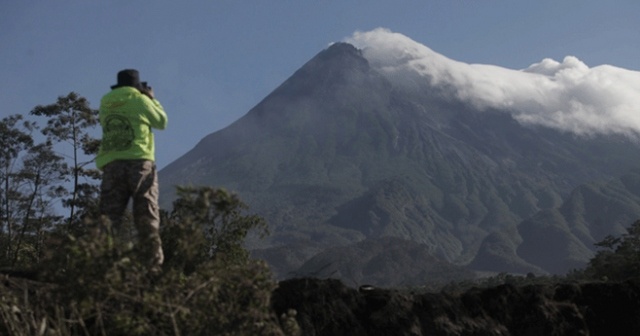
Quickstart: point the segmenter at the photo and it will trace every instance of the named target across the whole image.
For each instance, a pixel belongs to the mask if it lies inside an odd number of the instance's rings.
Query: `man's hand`
[[[152,87],[148,86],[143,90],[142,89],[142,93],[148,96],[149,98],[154,99],[154,93]]]

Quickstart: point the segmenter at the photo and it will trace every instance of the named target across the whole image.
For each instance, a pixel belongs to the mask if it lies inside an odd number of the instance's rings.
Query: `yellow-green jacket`
[[[156,99],[151,99],[135,88],[126,86],[114,89],[108,93],[101,99],[99,117],[102,128],[102,139],[100,149],[96,159],[96,166],[101,169],[110,162],[117,160],[128,160],[143,159],[155,161],[154,137],[152,132],[152,128],[163,130],[167,125],[167,116],[162,106]]]

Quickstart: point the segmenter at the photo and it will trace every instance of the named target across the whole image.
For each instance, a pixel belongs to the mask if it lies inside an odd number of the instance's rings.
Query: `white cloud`
[[[604,65],[590,68],[576,57],[568,56],[561,62],[550,59],[545,59],[522,70],[514,70],[485,64],[468,64],[452,60],[401,34],[379,28],[368,32],[357,32],[345,40],[363,51],[364,57],[375,67],[399,85],[420,81],[436,86],[453,88],[457,97],[473,104],[480,109],[495,108],[509,110],[520,123],[536,124],[584,135],[615,133],[636,136],[640,135],[640,72]]]

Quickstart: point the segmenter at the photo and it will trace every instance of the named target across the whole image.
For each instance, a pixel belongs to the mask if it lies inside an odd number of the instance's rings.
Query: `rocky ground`
[[[279,316],[291,309],[296,309],[296,318],[304,335],[519,335],[640,335],[640,280],[617,283],[573,283],[523,286],[503,285],[491,288],[475,288],[459,294],[441,293],[418,293],[405,290],[393,290],[362,287],[358,289],[347,287],[338,280],[300,279],[282,281],[272,297],[273,308]]]

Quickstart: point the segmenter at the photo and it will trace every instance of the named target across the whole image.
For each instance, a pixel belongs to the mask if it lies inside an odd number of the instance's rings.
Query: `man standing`
[[[152,128],[161,130],[167,127],[167,116],[162,106],[155,98],[152,88],[140,81],[138,70],[126,69],[117,73],[117,84],[111,87],[112,91],[103,96],[100,103],[99,117],[103,132],[101,145],[96,160],[97,167],[103,171],[100,199],[100,213],[110,221],[110,233],[115,235],[122,226],[122,219],[129,200],[133,198],[133,212],[135,227],[138,234],[139,248],[143,262],[149,262],[150,269],[158,271],[164,259],[159,232],[159,215],[158,196],[159,192],[155,162],[155,152]]]

